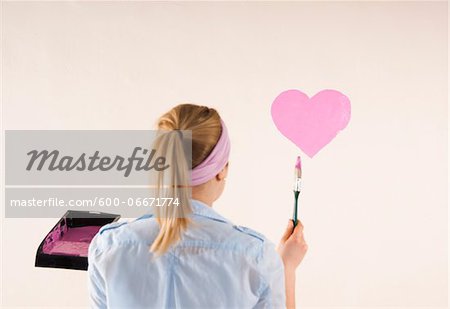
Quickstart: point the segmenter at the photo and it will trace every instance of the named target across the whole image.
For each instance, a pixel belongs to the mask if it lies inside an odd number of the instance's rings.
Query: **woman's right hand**
[[[293,220],[289,220],[288,224],[278,246],[277,250],[281,257],[284,264],[285,270],[290,271],[294,271],[302,261],[307,251],[308,247],[305,241],[303,233],[303,226],[299,219],[297,220],[297,224],[294,230]]]

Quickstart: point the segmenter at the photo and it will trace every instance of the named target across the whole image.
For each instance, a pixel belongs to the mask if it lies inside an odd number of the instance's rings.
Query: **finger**
[[[289,238],[292,233],[293,229],[293,222],[290,218],[289,220],[284,233],[282,236],[282,240],[285,241]]]
[[[303,230],[304,228],[304,227],[301,221],[299,220],[297,220],[297,222],[296,226],[294,230],[294,234],[297,230]]]
[[[304,227],[300,220],[299,221],[298,219],[297,224],[292,234],[293,237],[297,239],[301,239],[303,237],[303,233]]]
[[[303,227],[303,224],[299,218],[297,221],[297,222],[299,225]]]

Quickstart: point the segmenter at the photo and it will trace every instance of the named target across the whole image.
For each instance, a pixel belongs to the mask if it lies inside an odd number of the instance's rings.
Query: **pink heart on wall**
[[[346,127],[350,119],[351,113],[351,107],[349,99],[343,94],[335,90],[322,90],[311,98],[302,92],[294,89],[285,91],[278,95],[272,104],[271,109],[272,118],[277,128],[281,133],[295,144],[306,154],[311,158],[316,154],[334,138],[338,133]]]

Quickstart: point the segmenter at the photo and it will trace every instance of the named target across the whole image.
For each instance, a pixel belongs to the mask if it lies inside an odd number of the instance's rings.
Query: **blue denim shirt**
[[[220,215],[207,205],[197,200],[192,200],[192,218],[194,223],[187,230],[180,241],[161,257],[154,257],[149,249],[159,230],[158,222],[149,214],[130,222],[118,222],[109,224],[103,227],[91,242],[88,258],[89,262],[88,277],[90,300],[92,308],[206,308],[285,308],[284,268],[281,259],[275,250],[274,244],[267,239],[263,235],[245,227],[235,225]]]

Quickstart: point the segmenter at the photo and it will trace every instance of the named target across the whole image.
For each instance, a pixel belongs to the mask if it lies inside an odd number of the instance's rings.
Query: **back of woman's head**
[[[164,253],[173,245],[178,242],[189,223],[188,216],[191,212],[191,207],[189,185],[189,168],[194,168],[204,161],[214,148],[220,137],[222,129],[220,116],[215,109],[192,104],[180,104],[167,112],[158,119],[157,128],[162,132],[155,142],[155,149],[166,158],[166,162],[170,167],[169,175],[159,171],[157,183],[157,197],[168,197],[177,200],[179,206],[171,206],[158,208],[156,218],[160,227],[159,232],[150,249],[155,254],[160,255]],[[191,158],[186,153],[186,148],[184,142],[192,143]],[[180,131],[190,131],[189,140]]]
[[[158,129],[163,130],[188,130],[192,131],[192,168],[194,168],[204,160],[214,147],[218,140],[221,132],[221,128],[220,117],[218,113],[215,109],[193,104],[180,104],[170,110],[159,118],[158,125]]]

